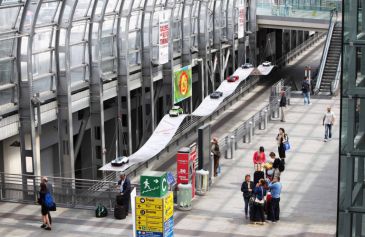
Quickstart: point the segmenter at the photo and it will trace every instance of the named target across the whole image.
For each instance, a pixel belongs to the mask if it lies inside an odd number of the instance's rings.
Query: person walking
[[[285,122],[285,111],[287,103],[286,94],[285,96],[285,92],[286,91],[282,90],[280,95],[281,95],[280,99],[279,106],[281,110],[281,122]]]
[[[272,182],[268,184],[268,186],[271,192],[271,196],[270,209],[270,216],[267,218],[273,222],[275,222],[279,221],[280,217],[280,198],[282,187],[282,185],[280,181],[280,177],[275,177]]]
[[[265,222],[264,204],[266,193],[266,188],[265,190],[266,182],[264,179],[260,179],[255,188],[253,192],[256,195],[255,200],[253,221],[256,222],[257,222],[260,224],[264,224]]]
[[[302,82],[302,91],[304,99],[304,105],[308,104],[309,106],[310,102],[310,95],[311,89],[310,89],[311,87],[309,79],[309,77],[305,77],[305,78]]]
[[[211,152],[213,153],[214,161],[214,177],[216,177],[218,172],[219,164],[219,160],[221,155],[219,147],[218,140],[216,137],[214,137],[211,142]]]
[[[243,196],[245,205],[245,215],[246,219],[248,218],[249,200],[252,195],[252,193],[254,186],[253,182],[251,180],[251,176],[248,174],[245,175],[245,179],[243,182],[241,186],[241,192],[243,192]]]
[[[120,194],[121,194],[123,198],[123,204],[125,208],[126,215],[128,215],[129,208],[129,204],[131,189],[131,184],[129,178],[125,175],[127,174],[124,173],[120,174],[120,179],[118,182],[118,183],[120,190]]]
[[[46,194],[48,193],[47,186],[44,182],[41,182],[40,184],[39,199],[39,203],[41,206],[42,221],[43,223],[40,228],[44,228],[46,230],[51,230],[51,224],[49,218],[49,209],[46,204]]]
[[[332,127],[335,121],[335,116],[333,112],[331,111],[331,107],[328,107],[326,112],[323,118],[323,126],[325,126],[325,133],[324,142],[327,142],[327,140],[331,140],[332,138]]]
[[[265,164],[266,160],[265,152],[264,151],[264,147],[262,146],[260,146],[258,151],[255,151],[253,155],[253,161],[255,169],[255,170],[260,169],[261,171],[261,167]],[[260,168],[257,168],[258,167]]]
[[[48,181],[48,177],[47,176],[44,176],[41,178],[41,182],[46,184],[47,189],[49,193],[53,196],[53,185]],[[52,219],[51,214],[52,213],[48,212],[49,223],[52,224]]]
[[[276,138],[278,146],[278,151],[280,159],[285,159],[286,157],[285,149],[284,144],[287,140],[288,139],[286,134],[284,128],[279,128],[279,132]]]

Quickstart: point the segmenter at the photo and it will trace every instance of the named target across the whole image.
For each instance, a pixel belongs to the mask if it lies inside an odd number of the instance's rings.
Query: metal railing
[[[274,85],[273,85],[271,89],[270,102],[252,116],[246,121],[233,130],[233,132],[219,139],[220,149],[222,153],[226,159],[234,157],[234,152],[238,147],[238,142],[241,141],[245,143],[250,143],[252,140],[252,138],[255,134],[255,130],[258,129],[262,130],[266,129],[269,121],[278,120],[280,119],[280,106],[279,108],[280,94],[281,90],[284,89],[286,96],[288,105],[290,104],[291,92],[291,87],[284,86],[284,80],[282,79]]]
[[[326,34],[324,32],[320,33],[316,32],[314,35],[302,43],[297,46],[286,54],[278,59],[276,62],[276,65],[280,67],[284,66],[296,57],[319,40]]]
[[[328,32],[327,34],[326,41],[323,51],[321,61],[321,63],[318,75],[317,74],[316,84],[314,89],[314,93],[317,94],[319,91],[320,86],[326,63],[329,49],[331,42],[333,32],[335,25],[337,21],[337,9],[333,9],[330,14],[331,14]]]
[[[99,203],[103,204],[105,206],[110,208],[114,207],[115,197],[118,192],[115,181],[106,181],[82,179],[75,179],[59,177],[48,177],[48,181],[52,186],[53,191],[52,194],[58,206],[67,207],[88,209],[93,208]],[[0,201],[20,202],[21,203],[36,204],[41,180],[41,176],[0,173],[1,182],[0,183]],[[103,184],[103,189],[95,190],[90,189],[97,184]],[[23,179],[28,179],[28,185],[23,185]]]
[[[342,64],[342,56],[340,56],[339,63],[337,69],[335,78],[331,83],[330,91],[331,95],[337,95],[339,88],[341,76]]]

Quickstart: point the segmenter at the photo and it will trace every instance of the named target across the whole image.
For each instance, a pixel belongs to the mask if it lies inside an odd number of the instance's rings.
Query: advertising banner
[[[174,104],[175,104],[183,100],[192,96],[192,67],[190,66],[186,66],[174,72]]]
[[[181,184],[180,183],[184,184],[188,184],[189,182],[189,149],[182,148],[178,151],[177,156],[177,184]]]
[[[195,186],[196,174],[197,164],[198,166],[197,157],[197,147],[196,143],[194,143],[189,147],[190,149],[190,163],[192,163],[191,179],[192,189],[192,198],[196,197],[195,196]]]
[[[167,11],[161,11],[159,17],[159,64],[164,64],[168,62],[169,58],[168,59],[169,53],[169,27],[168,15]]]
[[[242,5],[238,7],[239,16],[238,17],[238,38],[243,38],[244,36],[245,27],[246,19],[246,10],[244,5]]]

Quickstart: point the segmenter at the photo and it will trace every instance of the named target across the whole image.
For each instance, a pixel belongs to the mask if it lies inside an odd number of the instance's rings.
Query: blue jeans
[[[325,124],[325,139],[332,138],[332,134],[331,130],[332,128],[332,124]]]
[[[304,93],[303,91],[304,100],[304,104],[307,104],[305,103],[310,104],[310,92],[306,92]]]
[[[249,201],[250,197],[244,197],[245,209],[245,214],[247,217],[248,213],[249,205]]]

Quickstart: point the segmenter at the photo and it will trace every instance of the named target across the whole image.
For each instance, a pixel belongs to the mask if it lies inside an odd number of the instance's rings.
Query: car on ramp
[[[120,156],[122,157],[117,157],[117,158],[111,161],[111,165],[114,166],[122,166],[128,163],[129,163],[129,158],[125,156]]]
[[[239,77],[235,75],[230,75],[232,76],[228,76],[227,79],[228,82],[234,82],[238,80],[239,78]]]
[[[223,97],[223,92],[218,91],[214,91],[214,92],[210,94],[210,98],[215,99],[217,99],[221,97],[222,95]]]
[[[172,107],[169,112],[169,116],[172,117],[176,117],[180,115],[181,114],[183,114],[183,110],[180,106],[176,106],[176,105]]]
[[[242,65],[241,66],[242,69],[246,69],[253,68],[253,65],[250,63],[246,63]]]

